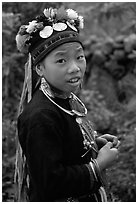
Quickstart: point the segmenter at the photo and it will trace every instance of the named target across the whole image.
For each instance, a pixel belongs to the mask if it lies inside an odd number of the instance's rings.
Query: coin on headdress
[[[53,25],[53,29],[56,31],[62,31],[66,29],[67,27],[68,26],[64,23],[56,23],[54,24]]]
[[[53,28],[50,26],[45,26],[44,29],[39,32],[40,37],[45,38],[47,38],[52,35],[53,31]]]
[[[67,21],[67,25],[72,29],[77,32],[77,30],[74,25],[73,25],[68,22]]]

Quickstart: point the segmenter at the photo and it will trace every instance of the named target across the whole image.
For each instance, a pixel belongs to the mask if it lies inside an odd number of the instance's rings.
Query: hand
[[[120,142],[116,136],[108,134],[103,134],[105,135],[101,135],[100,138],[108,140],[106,141],[108,142],[112,142],[113,146],[113,147],[118,148],[118,147],[120,144]]]
[[[113,143],[111,142],[107,142],[100,150],[96,159],[98,163],[99,167],[101,171],[107,168],[112,165],[113,161],[115,161],[115,158],[116,160],[118,155],[118,151],[117,149],[113,147]]]

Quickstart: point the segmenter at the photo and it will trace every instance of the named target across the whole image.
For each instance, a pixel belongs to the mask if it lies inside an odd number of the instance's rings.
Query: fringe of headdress
[[[23,202],[27,201],[27,190],[29,187],[29,177],[28,173],[27,168],[26,158],[23,152],[20,144],[18,138],[17,131],[16,134],[16,155],[15,168],[15,172],[14,179],[16,191],[15,200],[18,202],[25,201]],[[32,64],[31,55],[29,54],[28,60],[25,65],[25,76],[22,93],[19,105],[18,113],[18,117],[22,112],[26,103],[29,103],[32,98]]]

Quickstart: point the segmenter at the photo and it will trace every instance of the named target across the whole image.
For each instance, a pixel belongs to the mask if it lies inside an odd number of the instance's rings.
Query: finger
[[[118,148],[120,146],[121,142],[119,141],[118,141],[115,147],[116,148]]]
[[[113,144],[115,147],[118,143],[118,138],[116,136],[113,140]]]
[[[116,136],[108,134],[105,134],[100,137],[103,138],[104,138],[109,141],[113,142],[114,138],[116,138]]]
[[[112,148],[111,151],[113,151],[116,156],[116,158],[117,160],[119,156],[119,152],[118,149],[114,148]]]
[[[118,153],[118,149],[114,147],[110,149],[116,153]]]
[[[96,142],[99,143],[107,144],[105,143],[109,142],[104,138],[99,138],[101,137],[97,138],[96,137]]]

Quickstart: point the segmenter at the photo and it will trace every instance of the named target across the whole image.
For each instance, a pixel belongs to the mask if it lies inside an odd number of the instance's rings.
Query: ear
[[[39,65],[36,65],[35,69],[37,74],[41,77],[43,76],[43,72],[44,68],[42,64],[37,64]]]

